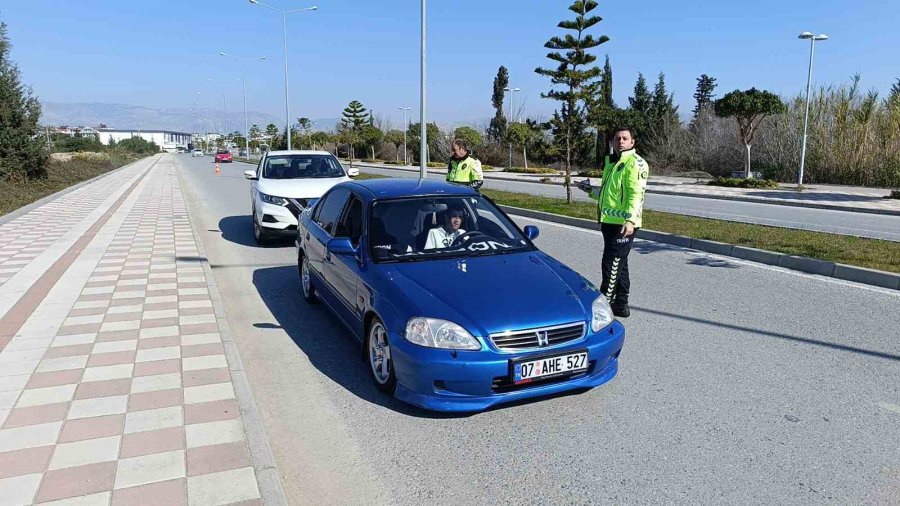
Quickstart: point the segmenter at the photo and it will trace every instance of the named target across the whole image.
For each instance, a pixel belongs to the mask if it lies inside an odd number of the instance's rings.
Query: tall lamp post
[[[511,88],[507,87],[503,89],[506,92],[510,92],[510,97],[507,114],[507,135],[509,138],[508,130],[511,123],[510,116],[512,112],[513,104],[513,93],[516,92],[521,91],[520,88]],[[512,148],[511,139],[508,138],[509,148],[508,169],[512,169]]]
[[[423,179],[427,177],[427,144],[426,109],[426,0],[421,0],[421,23],[420,46],[420,178]]]
[[[823,41],[829,39],[826,34],[815,35],[810,32],[803,32],[797,38],[810,41],[810,50],[807,85],[803,135],[801,153],[801,157],[798,181],[798,187],[803,185],[808,127],[809,108],[811,88],[811,80],[813,68],[814,49],[816,41]]]
[[[404,139],[404,165],[408,165],[409,159],[408,161],[407,146],[407,138],[408,122],[407,113],[412,109],[408,107],[398,107],[398,109],[403,111],[404,115],[403,131]]]
[[[246,58],[248,57],[240,57],[228,54],[224,52],[220,52],[220,55],[234,59],[241,63],[242,76],[241,79],[242,83],[243,103],[245,122],[245,142],[246,156],[250,158],[249,141],[249,129],[247,108],[246,95],[246,84],[245,86],[246,78],[245,69],[247,61],[262,61],[268,58],[264,56]]]
[[[285,11],[268,5],[257,0],[248,0],[252,4],[256,4],[273,10],[281,14],[283,19],[284,47],[284,75],[286,127],[285,133],[287,144],[287,149],[291,150],[290,120],[289,103],[288,72],[287,41],[287,28],[286,23],[287,15],[293,13],[307,11],[315,11],[319,7],[315,6]]]

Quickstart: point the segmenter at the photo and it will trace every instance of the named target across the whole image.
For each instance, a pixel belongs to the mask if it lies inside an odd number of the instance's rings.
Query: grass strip
[[[141,157],[133,155],[121,156],[76,156],[67,161],[53,160],[49,161],[47,167],[47,177],[38,179],[31,179],[19,182],[6,180],[0,180],[0,216],[4,215],[31,203],[82,182],[106,173],[132,162]]]
[[[709,240],[792,255],[807,257],[890,272],[900,273],[900,243],[875,239],[727,221],[645,210],[642,224],[647,229],[705,240]],[[595,220],[597,216],[596,204],[589,202],[575,202],[569,205],[562,199],[488,189],[483,188],[481,192],[500,204],[574,217]],[[361,174],[357,179],[377,179],[385,176]]]

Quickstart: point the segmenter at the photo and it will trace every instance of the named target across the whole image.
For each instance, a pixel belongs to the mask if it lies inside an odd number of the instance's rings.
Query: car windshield
[[[230,152],[228,150],[220,149],[217,152],[217,154],[229,154]]]
[[[375,262],[400,262],[491,255],[533,250],[533,246],[522,235],[516,226],[488,200],[481,196],[431,197],[377,201],[373,206],[368,226],[370,250]]]
[[[329,155],[273,155],[266,158],[263,174],[264,179],[296,179],[319,178],[335,178],[344,177],[345,173],[342,167],[333,156]]]

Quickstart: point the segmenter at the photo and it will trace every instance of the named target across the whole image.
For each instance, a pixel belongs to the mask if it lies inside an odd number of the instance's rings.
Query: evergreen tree
[[[554,68],[536,68],[535,73],[549,77],[553,85],[560,85],[562,89],[554,88],[541,96],[562,102],[559,113],[553,116],[557,126],[556,133],[563,136],[561,144],[565,145],[566,167],[565,183],[568,203],[572,202],[571,183],[572,151],[577,140],[583,137],[585,126],[584,108],[579,105],[589,101],[591,88],[590,83],[601,75],[601,69],[593,64],[598,57],[587,52],[610,39],[606,36],[596,38],[584,32],[603,20],[598,16],[587,16],[598,6],[595,0],[576,0],[568,9],[576,14],[575,20],[565,20],[558,23],[558,27],[575,33],[566,33],[564,37],[554,36],[543,46],[553,51],[547,54],[547,58],[559,64]]]
[[[48,155],[44,146],[44,136],[40,135],[39,125],[41,106],[29,87],[21,83],[19,69],[10,59],[11,44],[7,35],[6,23],[0,22],[0,178],[20,180],[27,178],[38,178],[46,176],[46,164]]]
[[[503,112],[505,93],[504,89],[508,87],[509,83],[509,76],[507,68],[501,65],[494,80],[492,98],[492,104],[495,109],[495,115],[490,122],[487,133],[489,138],[495,142],[500,142],[505,138],[507,126],[507,120]]]
[[[354,152],[354,146],[360,139],[362,128],[371,122],[371,117],[369,113],[362,103],[353,99],[343,111],[340,129],[350,147],[349,158],[352,167]]]
[[[674,94],[669,94],[666,89],[664,73],[660,72],[657,83],[654,88],[653,96],[651,102],[650,116],[652,121],[651,125],[655,124],[668,122],[673,120],[677,121],[677,111],[678,107],[674,105]]]
[[[653,104],[653,97],[650,92],[645,79],[643,75],[640,72],[635,84],[632,97],[629,97],[629,104],[631,109],[638,113],[646,115],[650,112]]]
[[[713,92],[717,85],[715,78],[711,77],[706,74],[702,74],[697,80],[696,90],[693,96],[696,101],[695,107],[692,111],[695,117],[699,114],[702,109],[711,107],[715,96]]]
[[[600,97],[602,105],[609,108],[614,108],[615,104],[613,98],[613,74],[608,54],[606,55],[605,62],[600,80]]]

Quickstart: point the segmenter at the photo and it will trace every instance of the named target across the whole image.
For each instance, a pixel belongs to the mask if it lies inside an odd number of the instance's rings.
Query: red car
[[[226,162],[230,163],[234,161],[233,160],[232,153],[227,150],[221,149],[216,152],[215,157],[215,163]]]

